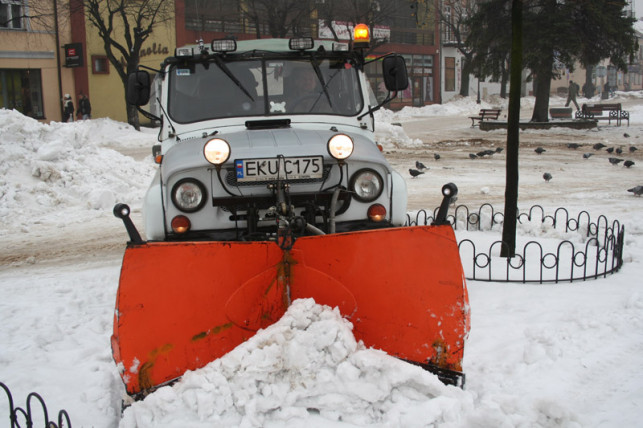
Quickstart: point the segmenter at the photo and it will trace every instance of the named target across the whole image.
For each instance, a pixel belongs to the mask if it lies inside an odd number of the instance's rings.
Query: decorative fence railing
[[[466,278],[471,280],[501,282],[550,283],[581,281],[603,277],[618,271],[623,263],[624,226],[617,220],[610,222],[601,214],[594,222],[586,210],[572,218],[566,208],[557,208],[551,216],[539,205],[532,206],[529,210],[518,214],[518,224],[530,234],[545,232],[544,236],[526,238],[517,234],[515,258],[500,257],[502,249],[508,245],[500,240],[490,242],[490,233],[482,238],[470,239],[468,232],[499,231],[504,219],[504,213],[495,210],[491,204],[483,204],[476,212],[461,204],[447,218],[458,233],[458,246]],[[438,207],[432,213],[423,210],[407,215],[407,225],[430,225],[438,213]]]
[[[14,403],[12,395],[9,389],[4,383],[0,382],[0,386],[5,392],[8,399],[9,409],[10,428],[18,428],[23,426],[30,427],[37,426],[42,421],[42,426],[48,428],[61,428],[66,427],[71,428],[71,422],[68,413],[64,410],[59,411],[57,419],[57,423],[49,420],[49,414],[43,398],[38,394],[33,392],[28,395],[26,401],[26,408],[14,407]],[[33,399],[37,400],[42,411],[40,414],[34,414],[32,410]],[[20,423],[24,421],[24,426]],[[8,426],[1,424],[0,422],[0,426]]]

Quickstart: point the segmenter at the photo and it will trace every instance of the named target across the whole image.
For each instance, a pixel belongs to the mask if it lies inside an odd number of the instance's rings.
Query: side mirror
[[[392,55],[384,58],[382,63],[383,77],[387,90],[392,91],[398,91],[407,89],[408,85],[408,76],[405,61],[403,57],[399,55]]]
[[[127,90],[126,99],[128,103],[137,106],[141,106],[145,105],[149,102],[151,89],[151,82],[150,75],[147,71],[141,70],[128,74]]]

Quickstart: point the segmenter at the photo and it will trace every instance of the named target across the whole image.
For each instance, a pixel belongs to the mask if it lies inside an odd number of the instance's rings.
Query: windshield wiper
[[[314,70],[317,76],[319,81],[321,82],[323,91],[326,97],[328,102],[331,109],[333,108],[329,93],[328,94],[327,88],[327,84],[325,83],[323,75],[316,59],[316,58],[313,57],[311,62]],[[318,100],[320,98],[318,98],[313,105],[313,109]],[[312,112],[312,107],[311,110]]]
[[[251,101],[255,101],[251,94],[249,92],[237,78],[230,70],[227,66],[219,57],[215,55],[214,58],[215,62],[219,69],[225,73],[236,85],[238,87],[246,94]]]

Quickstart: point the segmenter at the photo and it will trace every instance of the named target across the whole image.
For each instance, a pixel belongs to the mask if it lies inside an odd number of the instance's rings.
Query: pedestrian
[[[82,120],[86,120],[91,119],[91,106],[90,102],[88,98],[85,94],[81,92],[79,96],[79,102],[78,107],[79,115],[81,115]]]
[[[569,106],[570,102],[573,102],[576,107],[577,111],[580,110],[579,106],[576,100],[576,98],[578,94],[580,89],[579,85],[574,82],[571,79],[569,84],[568,91],[568,95],[565,107]]]
[[[63,114],[62,121],[65,122],[74,121],[74,106],[70,94],[66,94],[64,95],[63,104]]]

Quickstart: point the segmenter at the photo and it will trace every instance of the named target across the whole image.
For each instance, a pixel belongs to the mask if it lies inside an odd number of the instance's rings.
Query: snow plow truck
[[[128,395],[137,399],[222,356],[261,330],[280,319],[294,298],[313,298],[317,303],[337,308],[353,325],[355,337],[369,347],[376,348],[437,374],[445,384],[464,385],[462,366],[465,339],[469,329],[469,307],[465,281],[454,232],[446,218],[447,206],[458,190],[453,184],[444,185],[442,205],[433,225],[405,227],[407,198],[405,179],[390,166],[374,138],[374,112],[409,85],[404,57],[393,54],[367,59],[370,39],[367,26],[357,25],[353,41],[346,43],[299,38],[237,41],[226,39],[177,48],[174,55],[165,59],[154,78],[142,68],[128,76],[127,100],[143,113],[160,121],[159,143],[152,148],[157,170],[143,202],[144,238],[138,233],[126,204],[116,204],[113,213],[123,221],[129,235],[121,270],[111,346]],[[389,95],[376,101],[365,70],[377,70],[377,79]]]

